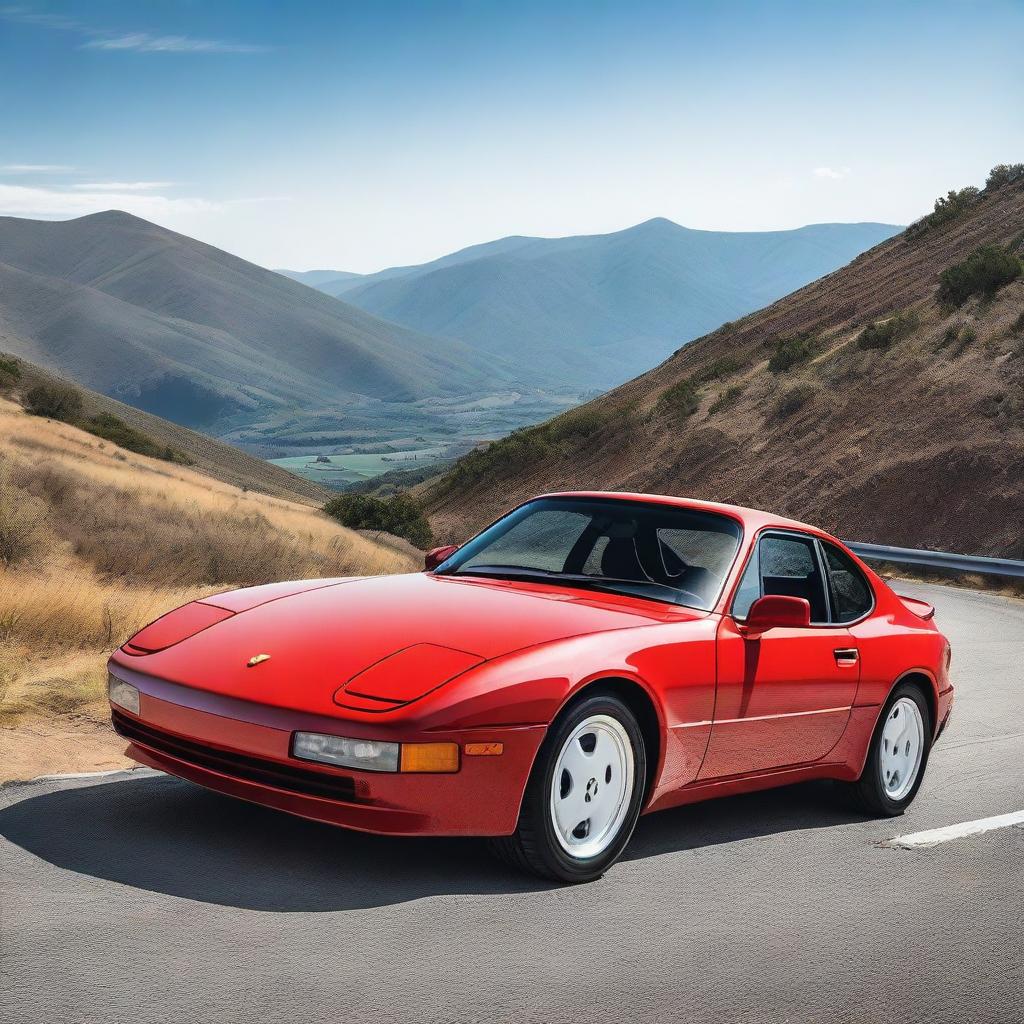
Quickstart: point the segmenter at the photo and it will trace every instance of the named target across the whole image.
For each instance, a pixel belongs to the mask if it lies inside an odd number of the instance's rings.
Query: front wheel
[[[900,815],[913,800],[921,784],[930,751],[932,734],[931,717],[926,699],[919,686],[912,683],[901,683],[893,691],[880,717],[873,736],[866,763],[860,779],[852,785],[854,800],[860,807],[873,815],[887,817]]]
[[[527,786],[516,833],[492,841],[497,854],[516,867],[544,877],[566,882],[586,882],[600,877],[620,856],[634,829],[640,811],[646,784],[647,764],[642,734],[633,711],[615,696],[602,694],[583,698],[558,719],[542,745]]]

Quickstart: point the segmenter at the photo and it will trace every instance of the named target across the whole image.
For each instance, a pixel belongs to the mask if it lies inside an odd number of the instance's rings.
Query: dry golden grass
[[[315,509],[221,483],[195,470],[137,456],[67,425],[28,416],[15,404],[0,398],[0,728],[42,716],[98,716],[104,714],[102,700],[106,654],[148,621],[189,599],[224,589],[287,579],[411,571],[419,567],[413,552],[345,529]]]

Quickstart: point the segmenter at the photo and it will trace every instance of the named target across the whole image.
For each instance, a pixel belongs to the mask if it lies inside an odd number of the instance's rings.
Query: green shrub
[[[735,402],[743,392],[743,388],[737,385],[731,387],[716,398],[709,408],[708,415],[714,414],[734,404]]]
[[[18,382],[21,377],[21,369],[17,361],[10,357],[4,356],[0,356],[0,387],[9,387]]]
[[[933,212],[910,225],[905,232],[908,237],[914,237],[957,218],[977,202],[981,193],[979,189],[973,186],[969,186],[957,191],[951,189],[945,197],[939,197],[935,202]]]
[[[903,311],[895,314],[887,320],[869,324],[857,338],[857,346],[862,349],[887,349],[894,343],[910,334],[917,328],[919,321],[916,313],[912,311]]]
[[[1024,162],[1014,164],[999,164],[992,168],[986,181],[986,188],[997,188],[1017,181],[1024,180]]]
[[[25,408],[31,414],[73,423],[81,414],[83,402],[80,393],[73,388],[58,384],[41,384],[32,388],[25,397]]]
[[[774,411],[777,417],[784,418],[790,416],[801,408],[812,398],[816,395],[819,389],[812,383],[804,381],[799,381],[789,386],[776,400]]]
[[[817,339],[808,334],[800,334],[792,336],[780,338],[774,341],[774,350],[768,362],[768,369],[773,373],[779,374],[787,371],[796,365],[809,359],[817,351]]]
[[[658,408],[681,417],[689,417],[698,409],[700,402],[700,393],[698,385],[690,378],[684,378],[664,391],[658,399]]]
[[[960,306],[975,294],[987,298],[992,296],[1002,287],[1019,277],[1022,272],[1021,260],[1003,247],[996,245],[978,247],[965,261],[948,268],[941,273],[938,300],[947,306]]]
[[[349,528],[382,531],[404,538],[422,549],[430,545],[433,538],[429,524],[416,504],[406,493],[386,499],[357,494],[342,494],[328,502],[324,507],[325,512]]]
[[[701,371],[694,375],[694,381],[698,383],[705,383],[731,376],[742,369],[742,364],[735,358],[727,356],[715,360]]]
[[[168,446],[161,445],[146,435],[136,430],[120,419],[108,413],[101,413],[90,418],[82,424],[83,428],[94,435],[110,441],[120,447],[146,456],[184,465],[192,464],[192,460],[183,453]]]

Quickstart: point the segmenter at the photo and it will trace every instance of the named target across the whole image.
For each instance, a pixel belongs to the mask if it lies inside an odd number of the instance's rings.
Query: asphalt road
[[[1012,827],[918,851],[879,845],[893,836],[1024,809],[1024,603],[961,590],[907,584],[898,589],[933,601],[953,645],[957,702],[951,727],[935,750],[918,800],[901,820],[866,821],[841,807],[830,784],[809,784],[665,812],[642,820],[625,860],[597,883],[580,887],[551,886],[524,879],[490,860],[476,842],[445,840],[389,840],[350,834],[230,800],[158,774],[34,783],[0,789],[0,1020],[7,1022],[262,1022],[661,1021],[1021,1021],[1024,991],[1024,828]]]

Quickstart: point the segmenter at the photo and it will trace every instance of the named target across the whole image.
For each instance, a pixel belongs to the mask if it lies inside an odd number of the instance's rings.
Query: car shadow
[[[338,829],[226,797],[168,776],[146,776],[58,790],[25,798],[0,810],[0,836],[57,867],[153,892],[219,905],[264,911],[317,912],[365,909],[447,894],[507,894],[556,889],[558,885],[519,874],[488,856],[479,840],[432,838],[386,838]],[[833,795],[818,782],[689,806],[642,818],[625,857],[633,860],[799,829],[829,826],[861,819],[838,809]]]

